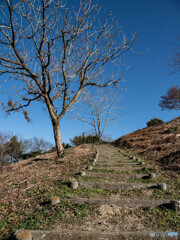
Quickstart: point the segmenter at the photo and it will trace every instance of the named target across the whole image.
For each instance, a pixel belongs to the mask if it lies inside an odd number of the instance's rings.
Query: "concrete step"
[[[135,178],[139,179],[143,177],[144,176],[146,175],[144,174],[122,174],[106,173],[100,173],[96,172],[86,171],[86,176],[97,177],[101,178],[105,178],[113,180],[113,179],[118,180],[124,179]]]
[[[129,162],[139,162],[134,160],[122,158],[114,159],[106,159],[100,158],[99,157],[98,162],[102,162],[103,163],[108,162],[115,163],[120,162],[124,163]]]
[[[171,200],[169,199],[136,199],[126,198],[122,198],[116,199],[118,198],[113,199],[105,198],[105,199],[83,198],[79,198],[75,199],[66,199],[66,200],[81,204],[84,203],[86,203],[98,205],[115,205],[121,207],[131,207],[135,208],[144,207],[155,207],[166,204],[165,205],[169,204],[170,205]]]
[[[143,183],[126,183],[124,182],[120,183],[114,182],[116,183],[100,182],[80,182],[79,185],[84,187],[87,188],[100,188],[106,190],[118,190],[122,189],[127,190],[137,189],[149,187],[156,187],[156,185],[155,184]]]
[[[114,170],[124,172],[129,171],[127,172],[134,170],[140,170],[143,168],[141,167],[140,167],[136,166],[138,167],[128,166],[115,167],[111,166],[113,167],[110,167],[106,166],[108,167],[100,166],[102,167],[96,166],[92,169],[95,169],[100,170],[98,169],[107,170]]]
[[[137,162],[133,162],[131,163],[127,162],[129,163],[125,162],[109,162],[105,163],[101,162],[97,162],[96,165],[97,166],[112,167],[124,166],[137,165],[141,165]]]
[[[63,230],[59,231],[31,231],[33,238],[33,240],[79,240],[146,240],[155,240],[178,239],[178,237],[167,237],[163,236],[153,237],[152,239],[151,235],[154,233],[146,232],[108,232],[92,231],[90,232],[85,230],[83,231],[72,231]]]

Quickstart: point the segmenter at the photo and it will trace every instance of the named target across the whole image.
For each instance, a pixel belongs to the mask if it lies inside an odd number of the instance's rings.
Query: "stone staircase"
[[[107,191],[111,191],[111,193],[108,197],[86,198],[80,198],[82,197],[68,199],[66,200],[78,203],[88,203],[93,206],[97,206],[99,207],[104,206],[108,208],[113,206],[120,207],[122,210],[128,208],[152,207],[155,208],[161,205],[171,206],[171,199],[150,199],[142,195],[140,198],[131,196],[121,196],[118,191],[122,191],[125,193],[131,190],[142,189],[146,189],[147,192],[157,188],[157,183],[150,179],[148,183],[141,181],[144,178],[149,179],[147,172],[143,173],[143,170],[148,168],[147,163],[143,168],[139,159],[136,159],[126,155],[114,147],[107,145],[100,145],[96,147],[98,152],[96,156],[96,160],[92,170],[88,170],[88,166],[82,169],[85,173],[84,177],[76,175],[76,178],[80,187],[84,187],[89,189],[94,188],[99,189],[103,189]],[[101,224],[97,223],[97,228],[92,219],[93,228],[90,228],[85,222],[79,229],[73,228],[73,226],[61,228],[63,226],[56,227],[54,231],[31,231],[33,240],[76,240],[114,240],[118,239],[125,240],[123,239],[131,240],[154,239],[152,240],[161,239],[179,239],[177,235],[174,235],[173,238],[166,233],[156,233],[149,231],[139,230],[134,227],[135,230],[128,231],[124,228],[123,232],[121,229],[111,227],[101,228]],[[118,213],[116,213],[116,217],[118,220]]]

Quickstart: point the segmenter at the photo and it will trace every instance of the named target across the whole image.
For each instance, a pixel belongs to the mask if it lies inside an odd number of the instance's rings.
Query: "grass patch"
[[[169,189],[165,191],[160,190],[156,188],[152,189],[147,187],[145,188],[137,189],[127,190],[123,190],[125,189],[119,190],[119,192],[118,193],[120,197],[124,197],[136,199],[138,198],[139,199],[179,199],[180,197],[180,195],[178,191]]]
[[[138,217],[143,218],[143,225],[149,229],[159,231],[178,230],[180,225],[180,219],[179,215],[172,210],[169,209],[164,207],[150,208],[152,207],[143,207],[145,208],[137,209],[135,212]]]
[[[135,170],[133,170],[130,172],[137,174],[144,174],[142,173],[146,174],[149,174],[150,172],[150,170],[144,167],[143,168]]]
[[[105,190],[98,188],[86,188],[82,186],[79,186],[78,189],[74,190],[70,189],[65,182],[61,186],[60,191],[59,193],[62,198],[70,199],[75,198],[79,198],[77,197],[84,198],[90,198],[103,197],[107,197],[111,195],[114,191]]]
[[[60,203],[54,206],[53,206],[49,204],[42,206],[38,209],[34,210],[35,211],[30,214],[26,215],[24,211],[17,211],[11,212],[9,215],[11,216],[5,216],[3,217],[5,218],[0,221],[0,228],[2,232],[3,233],[9,226],[13,226],[12,227],[3,237],[3,239],[6,239],[11,236],[18,229],[24,229],[28,230],[32,229],[39,230],[50,230],[52,225],[57,224],[59,220],[70,221],[78,221],[83,218],[87,216],[88,212],[93,209],[92,208],[89,204],[80,204],[72,203],[68,201],[61,201]],[[0,206],[3,207],[9,207],[7,206]]]
[[[68,201],[63,201],[63,191],[61,191],[61,187],[58,181],[63,181],[74,175],[78,171],[81,166],[93,159],[95,152],[96,151],[89,146],[85,146],[84,148],[76,148],[70,149],[68,154],[62,159],[47,159],[45,158],[28,161],[19,165],[14,165],[15,171],[7,173],[4,171],[1,176],[3,187],[0,193],[2,197],[2,200],[0,204],[0,236],[4,239],[8,239],[14,231],[21,228],[24,229],[50,229],[52,225],[59,221],[79,221],[85,217],[92,208],[87,204],[79,204],[71,203]],[[50,197],[59,195],[61,201],[58,205],[52,206],[49,202]]]
[[[151,184],[156,183],[164,182],[162,178],[158,177],[156,178],[150,179],[148,179],[144,178],[146,179],[140,178],[129,178],[128,181],[132,183],[153,183]]]

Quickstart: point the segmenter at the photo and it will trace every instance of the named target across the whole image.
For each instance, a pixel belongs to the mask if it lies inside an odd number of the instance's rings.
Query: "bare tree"
[[[31,140],[30,138],[31,142],[31,148],[30,148],[31,150],[29,151],[34,152],[39,152],[41,153],[49,150],[54,146],[51,143],[43,139],[44,138],[33,137]]]
[[[162,109],[163,110],[167,109],[168,110],[180,110],[180,87],[175,85],[175,86],[172,87],[168,89],[168,90],[165,96],[161,96],[161,99],[159,105]]]
[[[13,135],[9,133],[5,133],[0,131],[0,163],[4,162],[5,159],[4,158],[7,153],[8,149],[9,151],[10,140],[12,136]]]
[[[99,90],[92,94],[88,93],[84,94],[84,95],[82,99],[82,103],[81,107],[80,104],[78,107],[79,111],[72,115],[74,119],[79,120],[88,124],[92,127],[91,131],[98,137],[99,141],[102,137],[104,133],[106,127],[112,125],[117,124],[120,117],[120,111],[122,108],[120,104],[121,95],[120,97],[120,95],[113,92],[108,93],[103,91],[104,90]]]
[[[136,34],[128,41],[120,26],[113,20],[111,15],[103,15],[105,18],[99,17],[100,6],[91,4],[91,1],[79,1],[78,6],[69,8],[61,0],[3,0],[1,3],[0,28],[0,44],[1,48],[0,59],[0,72],[2,85],[8,83],[14,85],[14,89],[3,88],[10,97],[7,104],[3,103],[2,107],[9,113],[13,111],[17,111],[23,113],[27,121],[31,121],[27,109],[33,101],[38,101],[44,104],[51,120],[53,128],[58,157],[63,150],[63,146],[61,136],[59,123],[65,114],[79,98],[83,89],[90,87],[99,87],[104,88],[112,85],[119,88],[122,77],[122,71],[120,68],[122,54],[132,49],[135,40]],[[107,70],[112,68],[112,74]]]

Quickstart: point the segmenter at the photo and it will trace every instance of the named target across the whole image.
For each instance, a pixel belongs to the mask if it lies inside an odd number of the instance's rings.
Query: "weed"
[[[133,173],[139,174],[144,173],[148,174],[150,171],[149,169],[145,168],[140,168],[142,169],[132,170],[132,174]]]
[[[164,231],[171,230],[176,230],[179,228],[180,224],[180,220],[179,215],[172,210],[165,207],[161,207],[153,208],[149,207],[145,207],[136,210],[136,215],[137,213],[138,217],[142,217],[144,218],[143,222],[145,226],[152,230]]]
[[[11,218],[6,219],[6,217],[2,220],[0,222],[0,228],[2,232],[6,230],[10,224],[12,226],[11,230],[5,235],[3,236],[6,238],[10,237],[17,229],[28,229],[45,230],[49,230],[52,225],[57,223],[59,220],[63,220],[67,219],[67,216],[75,221],[76,220],[86,217],[88,213],[93,208],[88,204],[82,204],[72,203],[69,201],[61,201],[58,205],[54,206],[48,204],[44,206],[38,210],[37,209],[33,212],[31,214],[27,215],[26,216],[24,212],[14,212],[13,216],[14,215],[16,215],[16,220],[13,224],[13,218],[11,221]]]
[[[78,177],[78,181],[83,182],[89,182],[87,181],[94,182],[99,182],[105,179],[105,178],[96,177],[90,176],[85,176],[81,177]]]
[[[168,133],[175,133],[180,132],[180,127],[178,126],[173,126],[175,127],[171,127],[165,132]]]
[[[104,190],[99,188],[86,188],[82,186],[79,186],[75,191],[69,188],[67,184],[67,183],[63,182],[59,191],[60,196],[64,199],[64,198],[69,199],[79,197],[87,198],[100,196],[104,196],[106,197],[110,195],[113,191]]]

